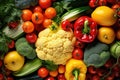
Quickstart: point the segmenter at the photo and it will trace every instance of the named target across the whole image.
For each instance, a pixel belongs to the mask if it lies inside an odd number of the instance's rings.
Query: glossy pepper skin
[[[74,34],[79,41],[88,43],[92,42],[95,38],[97,34],[97,24],[94,20],[93,22],[93,19],[87,16],[83,16],[79,18],[75,21],[74,26]]]
[[[66,67],[65,76],[66,80],[85,80],[86,76],[87,68],[83,61],[82,60],[72,59],[74,58],[71,59],[67,62]]]

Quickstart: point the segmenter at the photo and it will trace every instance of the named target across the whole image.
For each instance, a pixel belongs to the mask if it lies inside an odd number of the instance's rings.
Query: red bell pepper
[[[84,42],[88,42],[86,43],[92,42],[95,38],[97,34],[97,24],[94,20],[93,22],[93,19],[87,16],[83,16],[79,18],[75,21],[74,26],[74,34],[79,41]]]

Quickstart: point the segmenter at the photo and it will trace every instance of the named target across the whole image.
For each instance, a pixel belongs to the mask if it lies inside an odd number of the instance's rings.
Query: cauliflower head
[[[38,38],[35,44],[36,48],[36,52],[38,57],[39,58],[43,60],[48,60],[52,61],[56,64],[66,64],[66,61],[72,57],[72,52],[74,48],[74,44],[76,40],[76,38],[75,38],[73,33],[71,29],[71,31],[65,31],[61,29],[59,29],[55,32],[53,32],[50,28],[46,28],[46,29],[42,31],[38,34]]]

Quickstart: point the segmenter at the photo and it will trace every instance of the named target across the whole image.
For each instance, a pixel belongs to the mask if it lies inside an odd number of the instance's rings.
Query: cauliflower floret
[[[66,61],[72,57],[72,52],[74,48],[74,45],[76,38],[75,38],[73,33],[71,29],[71,31],[65,31],[61,29],[60,29],[56,32],[51,31],[49,28],[46,28],[46,29],[42,31],[38,34],[38,38],[35,45],[36,45],[36,51],[38,58],[42,59],[43,60],[48,60],[52,61],[56,64],[66,64]]]

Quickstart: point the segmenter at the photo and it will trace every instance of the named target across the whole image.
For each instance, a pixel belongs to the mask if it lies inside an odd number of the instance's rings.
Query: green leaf
[[[36,57],[36,53],[34,48],[27,42],[25,38],[21,38],[17,40],[15,44],[15,47],[18,52],[22,55],[29,59],[34,59]]]
[[[58,67],[59,66],[53,63],[55,62],[48,60],[43,60],[43,64],[48,70],[52,71],[57,69]]]
[[[4,53],[8,52],[9,48],[8,49],[8,44],[6,43],[8,43],[12,40],[10,38],[6,36],[3,32],[0,32],[0,51],[2,54],[6,54]]]

